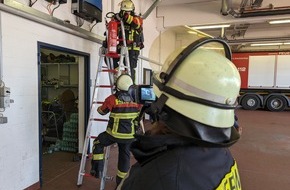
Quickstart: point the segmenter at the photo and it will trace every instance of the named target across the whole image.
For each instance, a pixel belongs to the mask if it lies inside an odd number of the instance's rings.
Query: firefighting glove
[[[141,129],[140,124],[139,117],[137,117],[137,119],[136,117],[134,121],[133,121],[135,129],[135,133],[138,134],[140,134],[140,130],[141,132],[140,127]]]
[[[135,118],[134,122],[133,120],[135,128],[135,133],[138,134],[143,135],[144,133],[144,131],[143,130],[140,122],[143,117],[144,116],[141,117],[137,116],[139,117]]]
[[[104,40],[102,43],[102,47],[107,48],[108,47],[107,44],[107,40]]]

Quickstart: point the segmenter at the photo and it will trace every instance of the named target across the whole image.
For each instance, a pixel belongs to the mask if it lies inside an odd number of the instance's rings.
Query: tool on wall
[[[2,81],[1,80],[0,91],[0,112],[4,112],[6,107],[10,107],[10,103],[14,103],[14,100],[12,99],[10,99],[10,88],[5,86],[4,82]],[[3,114],[0,114],[0,124],[3,124],[8,122],[8,121],[7,117],[4,117]]]

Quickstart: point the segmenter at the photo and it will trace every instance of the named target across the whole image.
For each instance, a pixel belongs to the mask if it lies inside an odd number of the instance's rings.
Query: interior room
[[[214,121],[215,114],[222,110],[231,110],[231,126],[222,127],[209,124],[204,125],[225,129],[228,135],[238,134],[239,138],[231,145],[226,147],[230,152],[238,168],[239,176],[235,175],[235,183],[231,189],[258,190],[287,189],[290,185],[290,146],[289,112],[290,104],[290,61],[290,9],[289,0],[178,0],[71,0],[0,0],[0,175],[0,190],[39,189],[47,190],[84,189],[116,190],[116,176],[123,175],[125,181],[129,175],[118,170],[118,145],[115,143],[105,148],[105,152],[94,156],[94,139],[107,130],[112,118],[111,114],[101,114],[98,109],[107,97],[118,91],[117,78],[123,74],[131,75],[129,51],[137,47],[138,53],[135,71],[129,102],[137,103],[156,111],[154,102],[160,103],[161,95],[171,96],[173,90],[176,102],[196,101],[192,108],[187,109],[185,104],[171,108],[167,100],[162,103],[179,114],[197,109],[184,117],[182,121],[202,113],[210,113],[209,122]],[[222,91],[212,84],[221,81],[225,84],[233,78],[225,79],[223,74],[212,82],[205,82],[200,88],[192,85],[197,82],[210,80],[215,73],[207,77],[204,73],[191,68],[179,78],[177,66],[188,61],[192,52],[200,49],[220,54],[228,61],[240,82],[237,96],[213,105],[211,99],[224,99],[223,93],[231,93],[231,88]],[[167,115],[160,112],[149,112],[138,118],[138,132],[145,134],[151,133],[155,117],[167,120]],[[132,28],[121,24],[131,19],[133,13],[140,21],[142,29],[130,33],[142,33],[138,42],[118,37],[125,34],[125,29]],[[91,171],[92,159],[101,158],[105,161],[101,178],[93,177]],[[219,189],[223,183],[228,189],[230,175],[225,175],[213,189]],[[126,17],[121,3],[128,3],[132,15]],[[131,151],[130,156],[130,168],[139,161]],[[215,107],[218,111],[206,112],[201,111],[203,106]],[[217,96],[208,95],[206,89],[221,91]],[[179,96],[180,88],[195,96]],[[208,62],[208,71],[214,67],[218,59]],[[203,40],[214,41],[213,45],[203,46]],[[214,171],[205,169],[205,173],[212,177]],[[174,83],[178,84],[165,93],[166,88]],[[145,183],[152,175],[146,175],[141,181]],[[204,56],[204,59],[194,60],[197,64],[210,57]],[[117,68],[113,64],[114,59],[119,61]],[[191,79],[180,82],[182,76]],[[193,170],[190,178],[197,179]],[[195,121],[202,123],[203,118]],[[122,15],[122,22],[117,18]],[[205,77],[197,78],[202,73]],[[163,180],[155,180],[156,184]],[[218,122],[225,122],[222,118]],[[194,161],[187,164],[194,165]]]

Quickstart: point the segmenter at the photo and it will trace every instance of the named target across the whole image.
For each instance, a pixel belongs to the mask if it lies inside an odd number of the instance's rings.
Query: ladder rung
[[[93,177],[91,174],[87,173],[83,173],[81,174],[85,177]]]
[[[109,181],[110,179],[110,181],[114,179],[114,177],[110,176],[106,176],[103,178],[107,181]],[[85,177],[95,177],[90,174],[88,173],[83,173],[81,174]]]
[[[112,88],[114,86],[112,85],[96,85],[96,87],[107,88]]]
[[[106,55],[106,57],[115,58],[120,58],[120,55],[118,54],[111,54],[109,53],[104,55]]]
[[[106,121],[106,122],[110,120],[106,119],[103,119],[93,118],[90,120],[99,121]]]
[[[124,68],[129,68],[129,66],[124,66],[126,65],[122,66]]]
[[[94,101],[93,104],[103,104],[105,102],[99,101]]]
[[[103,69],[102,72],[108,72],[112,73],[116,73],[118,72],[114,69]]]

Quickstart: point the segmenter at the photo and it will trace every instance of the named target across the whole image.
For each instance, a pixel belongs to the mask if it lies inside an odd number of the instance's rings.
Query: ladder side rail
[[[108,177],[107,174],[108,163],[110,154],[110,151],[111,145],[107,147],[106,146],[106,151],[105,155],[104,166],[103,174],[100,185],[100,190],[104,190],[105,188],[105,184],[106,180],[111,179],[112,179],[112,177]]]
[[[114,70],[113,62],[113,58],[106,57],[108,69],[110,70]],[[109,77],[110,85],[112,86],[115,84],[110,81],[114,81],[114,73],[109,73]]]
[[[124,24],[122,19],[120,22],[122,35],[123,39],[123,48],[121,48],[120,64],[119,62],[120,66],[123,62],[123,57],[125,54],[125,65],[127,68],[127,72],[130,76],[131,75],[130,66],[131,66],[130,63],[128,50],[126,38],[125,33],[125,29]]]
[[[123,46],[126,47],[127,47],[127,43],[125,33],[125,29],[124,25],[123,20],[120,21],[122,36]]]
[[[87,154],[90,137],[91,132],[92,120],[92,118],[91,120],[93,114],[95,103],[94,104],[95,97],[98,93],[98,88],[96,87],[99,83],[100,79],[99,75],[101,71],[102,68],[103,54],[102,50],[100,48],[100,57],[97,71],[94,84],[94,89],[92,98],[91,103],[90,112],[87,126],[86,131],[85,139],[83,148],[81,161],[78,177],[77,185],[81,185],[82,183],[85,169],[85,165]]]
[[[111,177],[107,177],[107,171],[109,159],[110,153],[110,149],[111,145],[105,148],[105,152],[104,163],[103,170],[101,178],[100,186],[100,190],[104,190],[105,188],[105,184],[106,180],[110,178]],[[114,91],[113,87],[115,82],[114,79],[114,73],[109,73],[109,80],[112,87],[111,90],[111,94],[115,93],[114,92]],[[112,57],[109,62],[107,62],[109,70],[110,69],[114,68],[113,67],[113,61]],[[120,70],[120,67],[119,68]]]
[[[117,76],[120,76],[124,71],[125,73],[125,69],[126,70],[123,62],[124,58],[124,54],[123,51],[124,53],[123,48],[125,47],[121,47],[120,55],[119,64],[118,62],[119,65],[117,73]]]

